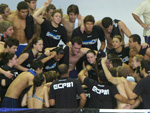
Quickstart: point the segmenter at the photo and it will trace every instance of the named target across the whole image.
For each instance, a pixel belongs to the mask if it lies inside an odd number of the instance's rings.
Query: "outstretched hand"
[[[92,68],[92,66],[90,65],[86,65],[86,68],[89,72]]]

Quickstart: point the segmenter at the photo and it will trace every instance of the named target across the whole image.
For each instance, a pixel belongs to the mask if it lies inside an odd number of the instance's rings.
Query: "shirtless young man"
[[[29,8],[29,14],[32,15],[33,15],[34,11],[36,10],[37,0],[23,0],[28,4]]]
[[[20,51],[17,56],[19,56],[23,49],[26,47],[28,40],[25,34],[26,20],[26,19],[28,12],[28,4],[26,2],[22,1],[23,2],[19,2],[17,6],[17,11],[14,13],[8,16],[7,20],[8,20],[14,23],[14,32],[12,36],[12,37],[17,39],[18,41],[19,39],[19,44],[22,44],[17,48],[20,50],[16,50],[18,51],[21,50]]]
[[[101,61],[102,67],[103,69],[106,77],[108,81],[115,85],[116,85],[117,88],[119,93],[123,96],[128,99],[128,97],[125,90],[123,82],[121,78],[124,77],[126,77],[129,73],[128,74],[128,69],[126,67],[122,66],[121,65],[118,69],[118,75],[120,76],[116,77],[113,77],[110,72],[107,68],[106,63],[105,65],[107,58],[106,56],[104,59],[103,57]],[[117,108],[119,109],[123,109],[126,105],[127,104],[120,101],[117,101]],[[127,82],[130,84],[130,88],[133,89],[134,89],[134,88],[136,85],[136,83],[129,81]],[[121,76],[122,75],[124,76]]]
[[[123,39],[123,45],[124,43],[124,33],[128,38],[131,34],[131,33],[129,29],[127,27],[122,21],[118,20],[114,19],[116,20],[112,20],[110,17],[107,17],[103,18],[103,19],[96,22],[95,25],[99,25],[98,26],[102,27],[102,28],[104,31],[105,36],[107,40],[107,47],[108,51],[112,49],[113,49],[112,42],[112,37],[115,35],[121,35],[121,36]]]
[[[69,76],[73,78],[77,78],[78,73],[75,69],[76,65],[80,58],[86,54],[89,49],[87,48],[82,48],[82,39],[79,37],[73,37],[72,44],[69,48],[69,72],[70,70]]]
[[[69,6],[67,10],[67,14],[69,15],[64,15],[64,17],[62,19],[62,23],[66,29],[67,30],[67,34],[70,41],[72,37],[72,34],[73,30],[79,26],[81,26],[81,25],[83,22],[84,17],[81,17],[80,13],[79,15],[79,10],[77,5],[72,4],[72,5]]]
[[[8,88],[6,93],[5,96],[3,103],[2,101],[2,106],[4,107],[11,108],[15,108],[19,107],[19,97],[23,90],[30,85],[34,84],[33,83],[34,75],[35,77],[37,73],[38,74],[42,73],[43,69],[43,63],[40,61],[34,61],[32,65],[32,69],[35,69],[33,70],[28,70],[28,72],[23,72],[17,76],[17,77],[11,84]],[[15,102],[16,102],[16,104],[12,103]]]

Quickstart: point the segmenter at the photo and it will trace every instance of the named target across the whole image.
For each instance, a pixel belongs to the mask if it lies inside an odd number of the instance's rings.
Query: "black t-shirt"
[[[145,56],[146,52],[146,51],[148,48],[149,47],[143,48],[141,46],[140,52],[139,50],[139,54]]]
[[[77,105],[76,95],[77,97],[76,93],[77,94],[79,95],[83,93],[83,90],[80,83],[78,82],[80,81],[71,78],[65,77],[66,78],[61,78],[57,80],[51,85],[50,90],[49,98],[51,99],[55,99],[55,107],[58,108],[75,108],[79,107]]]
[[[104,108],[102,109],[108,108],[112,108],[112,94],[114,97],[114,95],[118,93],[118,92],[115,86],[114,85],[112,86],[104,84],[98,83],[97,81],[87,78],[84,79],[84,83],[87,87],[88,85],[88,90],[90,93],[89,108]]]
[[[41,25],[41,38],[43,39],[44,49],[48,47],[56,47],[61,39],[62,39],[62,41],[66,44],[68,41],[69,43],[69,40],[67,36],[67,32],[65,28],[63,26],[59,25],[58,28],[53,27],[50,21],[48,21],[45,19],[43,23]]]
[[[18,73],[15,69],[8,66],[9,65],[4,65],[0,67],[2,68],[2,69],[6,71],[11,71],[11,72],[14,76],[11,78],[7,78],[5,75],[1,74],[0,75],[0,91],[1,89],[0,94],[1,98],[3,99],[8,88],[11,83],[16,77],[18,74]],[[6,84],[7,85],[3,86],[1,84],[2,79],[4,79]]]
[[[139,81],[136,86],[134,90],[134,94],[135,93],[140,96],[142,97],[144,109],[150,109],[150,86],[149,88],[150,84],[150,76],[148,76],[144,78]]]
[[[28,53],[29,55],[29,57],[20,65],[27,68],[31,68],[31,64],[33,60],[37,59],[37,56],[39,55],[34,56],[32,50],[33,49],[30,49],[26,51],[23,53]]]
[[[97,50],[98,39],[102,42],[106,41],[105,40],[104,32],[103,31],[101,27],[97,26],[93,26],[93,29],[91,33],[89,34],[87,34],[84,30],[84,33],[81,33],[80,28],[81,27],[76,28],[73,32],[72,37],[79,36],[82,38],[82,47],[85,47],[89,48],[93,50]]]
[[[122,58],[122,62],[126,63],[127,65],[129,61],[129,51],[130,51],[129,47],[125,47],[125,49],[123,45],[122,47],[122,51],[118,53],[118,52],[115,51],[115,49],[110,50],[108,53],[109,54],[114,54],[118,56],[118,58]]]
[[[53,58],[51,59],[44,64],[44,70],[43,68],[44,72],[45,72],[53,70],[57,70],[57,65],[58,67],[59,62],[55,61]]]

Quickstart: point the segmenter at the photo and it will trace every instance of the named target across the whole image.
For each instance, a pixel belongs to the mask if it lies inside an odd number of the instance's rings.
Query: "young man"
[[[43,17],[47,19],[46,20],[52,21],[52,15],[51,15],[54,10],[56,10],[56,8],[53,4],[49,4],[46,8],[45,13],[44,11]]]
[[[18,108],[20,106],[19,103],[19,97],[23,90],[30,85],[34,84],[33,83],[33,79],[35,75],[36,77],[36,74],[39,74],[43,72],[43,63],[40,61],[37,60],[33,61],[31,68],[32,66],[32,69],[30,69],[26,72],[23,72],[17,76],[17,77],[11,84],[8,88],[7,93],[6,91],[5,97],[2,103],[2,107],[11,108]]]
[[[41,25],[41,38],[43,39],[44,45],[44,49],[50,47],[56,47],[60,41],[61,40],[66,44],[68,44],[69,40],[67,36],[67,34],[66,29],[62,26],[60,24],[62,16],[62,13],[60,9],[59,11],[59,9],[52,12],[52,20],[51,22],[47,20],[40,17],[40,15],[45,9],[52,1],[53,0],[49,0],[48,3],[44,3],[44,4],[39,10],[35,12],[33,16],[34,18],[37,22],[37,23]]]
[[[150,70],[150,61],[148,60],[143,60],[142,62],[141,60],[140,74],[145,78],[143,78],[139,81],[133,91],[130,87],[130,83],[129,85],[126,80],[123,78],[122,77],[122,81],[123,81],[125,85],[125,89],[129,98],[130,99],[134,99],[140,96],[141,96],[143,103],[144,109],[150,109],[150,100],[149,102],[150,98],[150,87],[148,87],[150,83],[150,78],[149,74]]]
[[[23,0],[28,4],[29,8],[29,14],[32,15],[34,14],[34,11],[36,11],[37,0]]]
[[[124,33],[128,38],[131,34],[131,33],[129,29],[127,27],[122,21],[118,20],[117,19],[113,20],[109,17],[107,17],[103,18],[103,19],[96,22],[95,25],[97,25],[101,27],[102,27],[103,30],[106,38],[107,40],[107,49],[108,51],[112,49],[113,49],[112,42],[112,37],[115,35],[120,35],[123,39],[123,45],[124,43]]]
[[[113,77],[109,70],[107,68],[106,63],[105,65],[107,58],[106,56],[104,59],[103,57],[101,61],[102,67],[103,69],[106,77],[108,81],[117,86],[118,92],[123,96],[128,99],[128,97],[125,91],[125,89],[122,81],[121,80],[122,77],[126,78],[129,74],[129,73],[128,69],[124,66],[120,66],[117,71],[118,72],[118,76],[117,77]],[[117,106],[118,104],[117,108],[119,109],[123,109],[126,105],[127,104],[119,101],[117,101]],[[133,90],[136,85],[136,83],[128,81],[128,83],[130,83],[131,90],[132,88]]]
[[[0,15],[2,15],[2,17],[5,21],[10,14],[11,14],[10,9],[7,4],[2,4],[4,3],[0,4]]]
[[[145,42],[149,44],[150,46],[150,1],[148,0],[143,1],[132,13],[133,18],[134,16],[135,21],[139,23],[144,29],[143,35],[145,39]],[[143,16],[144,22],[142,21],[143,20],[139,18],[142,16]]]
[[[13,75],[13,77],[11,78],[9,78],[2,74],[0,74],[0,95],[1,101],[2,101],[8,88],[12,81],[16,78],[18,74],[17,70],[16,70],[13,68],[16,64],[17,66],[18,61],[17,60],[17,55],[16,57],[15,53],[4,52],[6,53],[2,53],[1,55],[2,59],[1,62],[3,62],[3,66],[2,64],[1,68],[6,71],[10,71]]]
[[[76,95],[77,94],[79,95],[81,99],[80,100],[79,108],[83,108],[85,104],[86,100],[86,97],[84,93],[83,94],[83,90],[80,83],[79,82],[79,81],[69,78],[69,74],[68,67],[66,64],[61,64],[58,66],[58,70],[60,77],[61,78],[52,83],[51,87],[50,88],[50,92],[49,96],[50,100],[50,105],[53,106],[55,105],[55,108],[78,108],[77,104]]]
[[[25,33],[26,23],[26,18],[29,10],[27,9],[29,8],[27,3],[23,1],[21,2],[19,2],[17,6],[17,11],[14,13],[10,15],[9,15],[7,19],[12,22],[14,23],[14,32],[12,36],[12,37],[17,39],[18,41],[19,39],[19,44],[20,44],[18,48],[17,53],[16,53],[18,57],[20,55],[22,51],[27,45],[28,40]]]
[[[105,46],[105,40],[104,33],[102,28],[98,26],[94,26],[95,20],[93,16],[91,15],[87,15],[84,19],[84,24],[85,30],[83,34],[80,30],[80,27],[76,28],[73,32],[72,37],[78,36],[81,37],[82,41],[82,47],[86,47],[91,49],[94,50],[104,50]],[[98,43],[98,39],[99,39],[101,43],[101,47],[99,48],[97,48]]]
[[[141,39],[139,35],[135,34],[134,34],[130,36],[129,39],[129,46],[130,48],[135,50],[137,54],[143,55],[145,60],[150,58],[150,48],[146,47],[147,48],[142,48],[141,43]]]
[[[44,64],[44,70],[43,71],[45,72],[53,70],[57,70],[58,65],[61,59],[63,58],[64,54],[65,53],[63,49],[59,47],[55,48],[51,53],[51,55],[46,57],[41,60]]]
[[[5,41],[7,38],[12,36],[14,32],[13,27],[13,23],[9,21],[5,20],[4,19],[1,23],[0,21],[0,27],[1,25],[0,29],[0,33],[1,33],[0,37],[0,41],[5,42]]]
[[[75,68],[77,63],[81,57],[85,55],[89,49],[87,48],[82,48],[82,39],[79,37],[73,37],[72,42],[71,40],[72,43],[70,47],[69,48],[69,72],[70,70],[69,76],[72,78],[77,78],[78,76],[78,72]],[[80,65],[82,65],[81,63]]]
[[[62,23],[66,29],[67,30],[67,34],[70,41],[72,37],[72,34],[73,30],[79,26],[81,26],[81,25],[83,22],[84,17],[81,17],[80,13],[79,15],[79,10],[77,5],[71,4],[73,5],[70,5],[67,9],[67,14],[69,15],[64,15],[62,19]]]

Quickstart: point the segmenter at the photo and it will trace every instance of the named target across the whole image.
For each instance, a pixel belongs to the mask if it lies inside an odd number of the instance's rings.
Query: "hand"
[[[50,50],[48,50],[46,49],[44,53],[46,56],[50,56],[51,54]]]
[[[123,108],[124,109],[131,109],[131,105],[130,104],[126,104]]]
[[[4,75],[8,78],[10,79],[11,78],[14,76],[10,71],[6,71]]]
[[[92,68],[92,66],[90,65],[86,65],[86,68],[89,72]]]
[[[56,54],[56,51],[52,51],[51,54],[52,57],[56,56],[57,52]]]
[[[82,24],[80,28],[80,30],[82,33],[83,34],[85,30],[85,28],[83,24]]]
[[[124,83],[127,81],[124,77],[121,77],[121,81]]]
[[[143,23],[141,26],[145,29],[148,30],[150,29],[150,26],[146,24]]]
[[[142,44],[142,49],[149,47],[149,44],[145,43]]]

